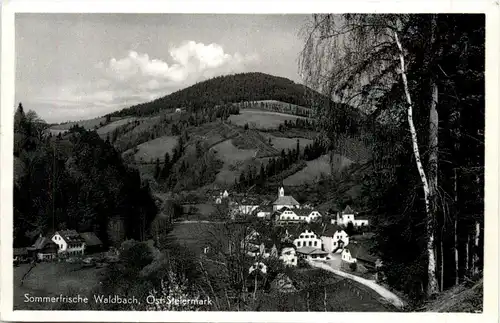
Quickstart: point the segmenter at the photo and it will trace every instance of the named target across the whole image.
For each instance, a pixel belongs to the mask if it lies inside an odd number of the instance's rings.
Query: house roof
[[[276,199],[273,203],[275,205],[300,205],[300,203],[295,200],[292,196],[280,196],[280,197]]]
[[[297,252],[302,254],[306,254],[307,255],[312,254],[313,251],[317,249],[316,248],[312,247],[305,246],[307,247],[302,247],[297,249]]]
[[[343,214],[354,214],[354,212],[350,206],[348,204],[342,213]]]
[[[327,226],[326,226],[324,231],[322,232],[321,236],[333,237],[336,232],[339,231],[344,231],[340,226],[336,225],[329,225]]]
[[[297,252],[302,254],[311,255],[319,255],[328,254],[328,252],[322,250],[314,247],[310,247],[306,246],[307,247],[302,247],[297,249]]]
[[[39,250],[44,248],[47,243],[51,240],[44,236],[39,236],[33,245],[31,249]]]
[[[102,245],[102,241],[100,240],[94,232],[83,232],[85,233],[81,233],[80,235],[83,239],[85,242],[87,246],[95,246]]]
[[[369,262],[375,263],[378,258],[376,256],[369,254],[369,252],[361,245],[354,241],[344,248],[350,251],[352,257],[355,258]]]
[[[294,211],[295,213],[300,216],[309,216],[307,215],[311,214],[311,212],[315,211],[315,209],[309,208],[303,208],[295,210]]]
[[[254,210],[254,213],[263,212],[272,212],[273,210],[273,206],[269,204],[267,205],[259,206],[258,208]]]
[[[58,231],[54,234],[58,234],[68,243],[83,243],[85,242],[81,235],[75,230],[60,230],[62,231]]]

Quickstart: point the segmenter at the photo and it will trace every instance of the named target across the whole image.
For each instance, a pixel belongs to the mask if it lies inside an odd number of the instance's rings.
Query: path
[[[314,267],[323,269],[331,272],[339,276],[353,280],[371,289],[376,292],[386,300],[395,306],[401,309],[404,305],[404,302],[396,295],[385,288],[377,284],[373,281],[369,280],[338,270],[334,269],[327,264],[319,262],[315,262],[311,261],[310,264]]]

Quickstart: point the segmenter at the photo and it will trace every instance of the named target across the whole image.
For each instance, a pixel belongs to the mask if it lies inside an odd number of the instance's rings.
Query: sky
[[[46,121],[50,123],[93,118],[168,94],[208,78],[229,73],[250,72],[261,72],[288,78],[300,83],[297,61],[305,40],[300,33],[309,16],[304,15],[250,15],[164,14],[36,14],[18,13],[15,20],[16,72],[15,94],[17,102],[22,102],[26,110],[34,110]]]

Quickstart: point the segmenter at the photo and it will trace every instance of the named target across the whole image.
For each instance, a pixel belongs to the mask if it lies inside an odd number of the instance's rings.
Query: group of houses
[[[36,259],[42,261],[46,261],[55,259],[59,257],[74,257],[99,251],[101,251],[103,247],[103,243],[94,232],[87,232],[79,233],[74,230],[61,230],[45,236],[41,234],[36,240],[32,246],[25,248],[14,248],[14,262],[24,262],[30,259]]]
[[[285,191],[283,187],[278,188],[278,197],[273,201],[263,201],[256,198],[246,197],[238,199],[235,197],[231,198],[229,192],[225,190],[214,196],[215,204],[221,204],[226,202],[230,209],[231,216],[242,215],[252,215],[258,218],[273,221],[279,225],[283,225],[306,222],[307,223],[318,221],[328,215],[331,224],[341,226],[347,226],[350,222],[356,227],[369,226],[369,219],[361,217],[357,214],[348,206],[341,212],[336,212],[332,217],[328,212],[319,210],[309,205],[301,205],[293,196],[285,195]]]

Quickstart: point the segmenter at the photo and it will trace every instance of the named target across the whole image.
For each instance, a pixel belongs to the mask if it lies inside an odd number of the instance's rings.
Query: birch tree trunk
[[[465,275],[469,275],[469,257],[470,239],[470,235],[468,231],[467,234],[467,239],[465,251],[465,267],[464,269]]]
[[[436,262],[434,252],[434,215],[431,211],[429,200],[429,186],[425,172],[421,161],[416,131],[413,121],[413,110],[411,98],[409,91],[405,69],[404,56],[404,52],[398,37],[397,32],[394,32],[395,40],[399,50],[399,55],[401,66],[401,72],[407,103],[407,112],[409,128],[411,135],[414,155],[418,172],[420,176],[423,187],[426,213],[426,220],[427,242],[426,246],[428,259],[428,279],[427,294],[430,295],[437,293],[438,289],[438,285],[436,275]]]
[[[440,247],[441,264],[440,275],[440,291],[442,292],[444,289],[444,251],[442,238],[441,236]]]
[[[472,273],[475,275],[479,273],[479,269],[478,267],[479,261],[479,257],[478,253],[479,249],[480,226],[480,223],[476,221],[475,226],[475,231],[474,248],[473,267],[472,266],[473,270]]]

